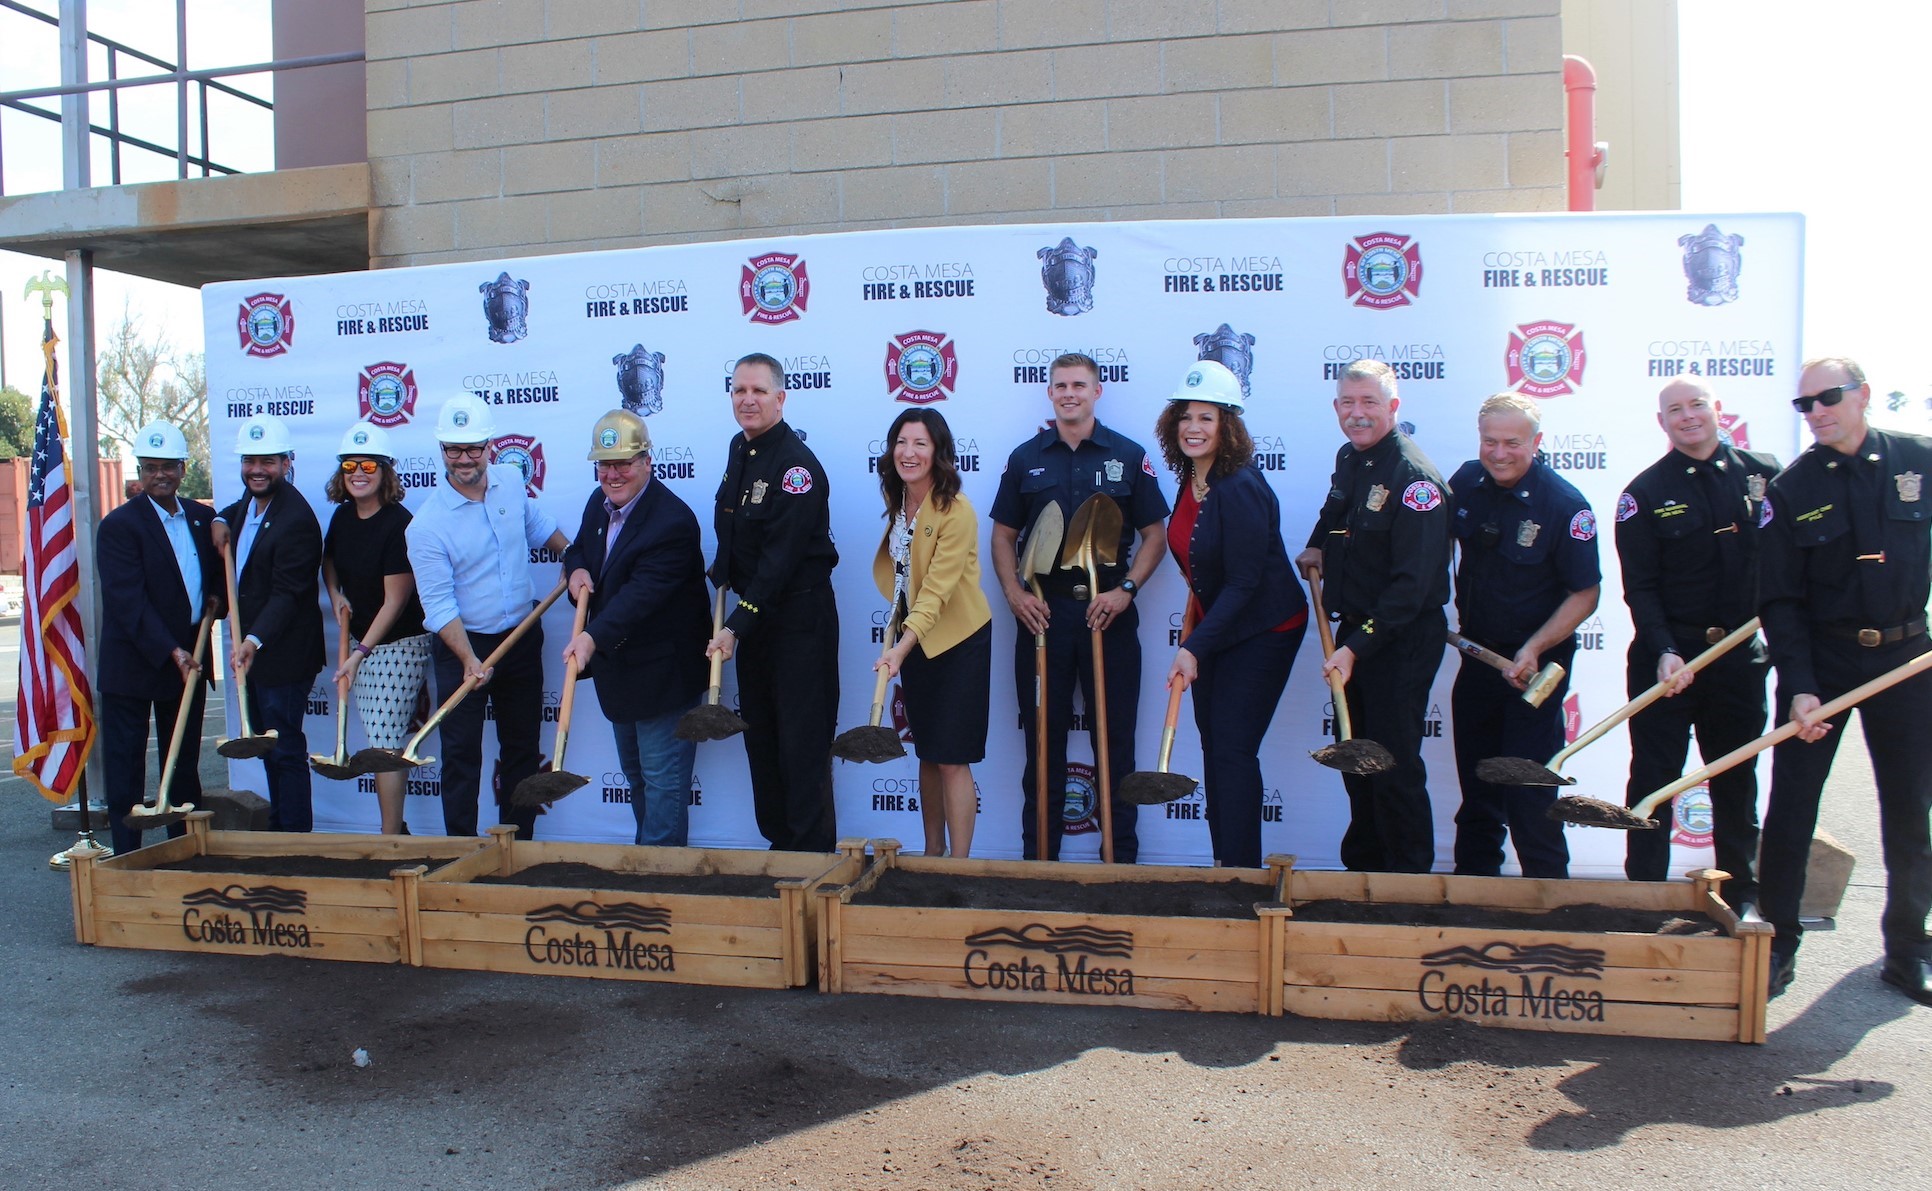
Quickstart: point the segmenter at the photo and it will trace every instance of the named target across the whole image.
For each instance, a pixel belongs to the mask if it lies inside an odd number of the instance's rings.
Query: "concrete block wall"
[[[1559,0],[837,0],[366,0],[372,265],[386,266],[795,232],[1009,221],[1549,210],[1564,207]]]

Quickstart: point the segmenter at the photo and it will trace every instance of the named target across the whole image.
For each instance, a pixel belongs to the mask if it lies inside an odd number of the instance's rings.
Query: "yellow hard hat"
[[[586,458],[591,461],[623,461],[653,450],[645,420],[628,410],[618,409],[607,413],[594,425],[592,436],[592,447]]]

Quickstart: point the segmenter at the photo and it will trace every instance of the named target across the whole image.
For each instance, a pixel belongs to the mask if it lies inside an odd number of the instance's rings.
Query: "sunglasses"
[[[484,456],[486,449],[485,445],[458,445],[442,444],[442,453],[449,458],[477,459]]]
[[[352,459],[343,459],[340,464],[340,470],[345,475],[353,474],[358,471],[366,475],[375,475],[380,471],[381,465],[379,461],[371,459],[356,460]]]
[[[1810,414],[1815,404],[1830,407],[1836,407],[1847,394],[1857,391],[1862,387],[1862,383],[1840,385],[1825,389],[1815,395],[1798,397],[1792,400],[1793,407],[1801,414]]]

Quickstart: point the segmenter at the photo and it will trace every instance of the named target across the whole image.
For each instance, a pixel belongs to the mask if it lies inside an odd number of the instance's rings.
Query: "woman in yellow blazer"
[[[887,434],[888,460],[878,470],[888,526],[874,560],[875,582],[892,604],[900,635],[876,665],[900,677],[905,713],[920,766],[920,802],[928,856],[969,856],[977,812],[977,797],[969,766],[983,759],[987,734],[991,652],[991,610],[981,587],[976,514],[962,492],[956,467],[954,439],[942,415],[929,408],[911,408],[898,415]]]

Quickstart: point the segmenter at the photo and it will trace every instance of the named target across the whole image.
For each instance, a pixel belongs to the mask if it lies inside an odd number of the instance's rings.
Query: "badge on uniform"
[[[1765,498],[1767,490],[1767,481],[1764,476],[1757,474],[1747,475],[1747,494],[1749,499],[1755,501],[1761,501]]]
[[[1411,483],[1405,490],[1402,497],[1402,502],[1406,507],[1419,512],[1431,511],[1440,505],[1443,499],[1440,489],[1432,482],[1425,480],[1418,480]]]
[[[1596,537],[1597,531],[1594,515],[1590,509],[1583,509],[1574,515],[1569,527],[1570,536],[1579,541],[1590,541]]]
[[[1628,520],[1637,514],[1639,507],[1634,497],[1629,492],[1623,492],[1619,498],[1616,511],[1616,520],[1620,523]]]
[[[1388,488],[1378,484],[1372,486],[1368,492],[1365,504],[1366,509],[1371,512],[1381,512],[1389,495]]]
[[[1124,477],[1124,463],[1119,460],[1109,460],[1105,464],[1105,473],[1108,482],[1115,483],[1120,482]]]
[[[768,482],[764,480],[758,480],[753,483],[750,500],[751,504],[762,504],[768,487]]]
[[[1767,497],[1762,502],[1757,526],[1761,529],[1767,526],[1773,518],[1774,513],[1772,504]]]
[[[1526,548],[1533,546],[1541,528],[1540,524],[1526,520],[1519,524],[1516,541],[1518,546]]]
[[[1915,503],[1920,500],[1922,477],[1919,473],[1908,471],[1894,476],[1900,500],[1907,503]]]
[[[781,478],[782,491],[790,495],[801,495],[809,492],[813,485],[813,478],[809,470],[801,466],[796,466],[787,470]]]

